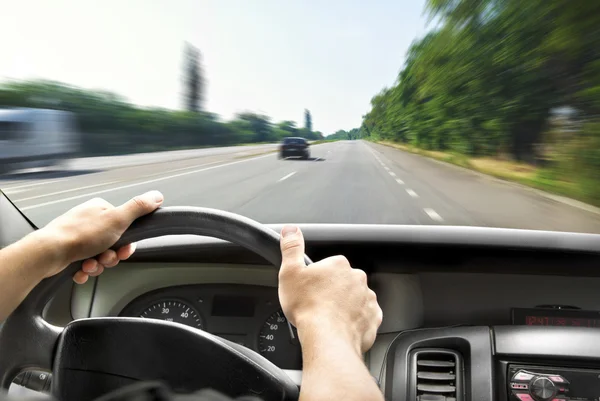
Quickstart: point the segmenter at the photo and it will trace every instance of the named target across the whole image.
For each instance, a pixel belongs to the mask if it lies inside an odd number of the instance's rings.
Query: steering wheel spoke
[[[75,263],[60,274],[46,279],[33,289],[27,297],[5,321],[0,332],[0,388],[8,389],[13,379],[21,370],[29,368],[51,371],[56,344],[62,329],[47,322],[42,316],[43,309],[64,281],[65,277],[70,277],[81,268],[80,263]]]

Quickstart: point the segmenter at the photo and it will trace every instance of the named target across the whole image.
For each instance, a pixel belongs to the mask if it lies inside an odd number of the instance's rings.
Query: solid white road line
[[[393,177],[397,176],[396,175],[394,172],[390,171],[389,170],[389,174]]]
[[[18,199],[13,200],[13,202],[19,202],[46,197],[76,191],[91,188],[113,184],[121,181],[110,181],[112,182],[107,182],[98,184],[75,188],[61,191],[34,196],[26,198]]]
[[[443,221],[443,218],[434,210],[430,208],[424,208],[425,213],[433,220],[439,222]]]
[[[406,189],[406,192],[411,196],[416,198],[419,197],[417,193],[414,190],[410,189]]]
[[[65,198],[30,206],[20,208],[21,211],[33,209],[45,206],[88,197],[119,190],[148,184],[197,173],[219,168],[243,163],[268,157],[272,157],[272,154],[269,154],[260,156],[223,164],[200,169],[162,177],[117,187],[107,189],[90,193]]]
[[[295,174],[297,173],[295,172],[293,172],[279,179],[278,182],[284,181],[285,180],[289,178]]]
[[[13,190],[18,189],[31,187],[33,186],[44,185],[59,182],[72,178],[74,177],[69,177],[60,179],[41,182],[38,182],[25,185],[13,186],[5,187],[2,191],[8,194],[11,193],[21,192],[23,191],[15,191],[13,192]]]
[[[401,185],[404,185],[404,181],[400,179],[396,179],[396,182]]]
[[[48,181],[38,181],[38,182],[26,185],[10,187],[3,189],[3,192],[7,194],[14,194],[33,190],[38,188],[24,189],[18,189],[22,188],[36,187],[42,185],[64,181],[75,178],[84,177],[84,175],[75,175],[77,176],[68,177],[60,179]],[[197,165],[193,165],[166,171],[159,173],[141,176],[137,178],[153,177],[161,175],[161,174],[170,173],[211,165],[223,162],[225,160],[219,160],[213,162],[205,163]],[[119,181],[113,181],[105,184],[98,184],[93,186],[79,187],[72,190],[62,191],[39,196],[21,199],[15,201],[21,201],[59,194],[65,192],[82,189],[114,183]],[[125,166],[126,168],[131,166]]]

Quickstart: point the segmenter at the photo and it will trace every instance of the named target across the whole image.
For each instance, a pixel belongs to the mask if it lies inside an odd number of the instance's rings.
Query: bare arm
[[[26,296],[46,275],[47,269],[58,269],[62,261],[53,241],[35,232],[27,236],[23,239],[5,248],[0,251],[0,321],[4,320],[23,300]]]
[[[299,337],[303,347],[303,375],[300,401],[335,400],[345,400],[382,401],[384,397],[366,367],[360,353],[346,341],[341,341],[337,333],[326,324],[316,322],[316,328],[306,327],[299,331]]]
[[[74,281],[81,284],[86,282],[89,276],[96,276],[102,273],[104,269],[116,266],[120,260],[126,260],[134,251],[136,246],[129,244],[116,251],[110,249],[135,219],[158,208],[162,202],[162,194],[154,191],[135,198],[116,208],[102,199],[94,199],[77,206],[51,222],[47,226],[28,235],[19,241],[0,250],[0,321],[5,320],[35,286],[43,279],[58,273],[75,261],[85,260],[80,271],[75,274]]]

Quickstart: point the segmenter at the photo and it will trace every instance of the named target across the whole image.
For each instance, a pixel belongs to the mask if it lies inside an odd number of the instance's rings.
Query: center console
[[[504,326],[467,326],[414,330],[400,333],[390,346],[385,365],[384,384],[386,400],[497,401],[600,401],[600,332],[593,323],[591,327],[530,325]]]

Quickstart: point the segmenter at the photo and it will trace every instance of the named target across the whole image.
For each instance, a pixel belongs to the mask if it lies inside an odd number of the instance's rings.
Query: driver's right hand
[[[281,233],[282,265],[279,274],[279,299],[285,315],[298,330],[300,341],[305,330],[333,330],[337,338],[347,340],[358,353],[364,353],[373,345],[377,331],[382,321],[382,311],[377,301],[376,294],[367,286],[367,275],[363,270],[352,268],[348,260],[343,256],[335,256],[324,259],[307,267],[304,262],[305,245],[301,230],[294,226],[285,226]]]

